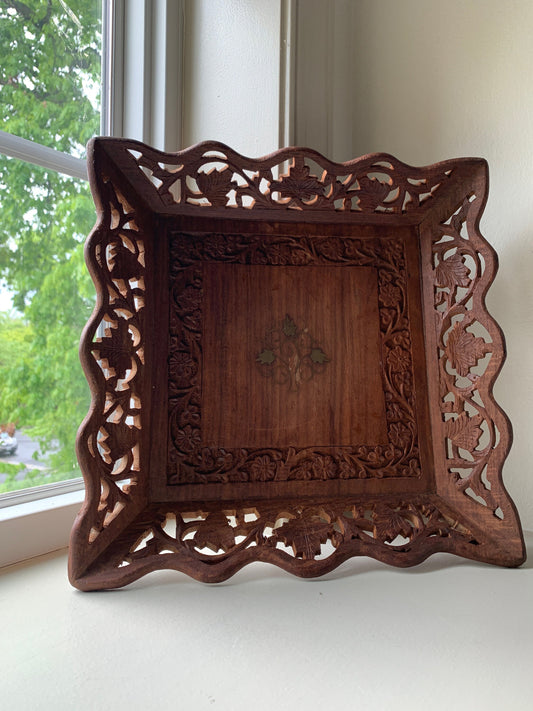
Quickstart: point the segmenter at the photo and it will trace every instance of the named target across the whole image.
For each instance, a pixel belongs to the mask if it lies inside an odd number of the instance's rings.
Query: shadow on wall
[[[511,420],[514,435],[511,450],[503,471],[504,482],[517,506],[524,529],[533,530],[533,480],[530,463],[533,459],[533,439],[531,435],[531,413],[533,409],[533,369],[530,364],[533,351],[533,269],[533,227],[528,232],[515,236],[511,235],[504,248],[499,250],[499,270],[495,281],[488,292],[486,300],[489,312],[503,330],[507,353],[507,358],[494,386],[495,399]]]

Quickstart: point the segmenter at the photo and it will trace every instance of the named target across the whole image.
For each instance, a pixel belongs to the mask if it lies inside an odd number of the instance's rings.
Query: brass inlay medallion
[[[274,382],[281,385],[287,384],[289,390],[296,391],[301,384],[310,380],[315,376],[322,373],[330,359],[312,337],[307,328],[299,328],[293,319],[287,314],[279,326],[268,331],[265,337],[264,346],[255,359],[259,365],[264,376],[273,378]]]

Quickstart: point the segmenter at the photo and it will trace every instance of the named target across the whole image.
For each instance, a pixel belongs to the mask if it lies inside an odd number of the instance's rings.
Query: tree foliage
[[[87,182],[0,155],[0,277],[13,296],[13,304],[19,315],[8,323],[6,314],[0,320],[0,421],[16,420],[19,426],[28,427],[40,439],[43,450],[59,446],[53,461],[55,468],[69,473],[75,465],[74,440],[76,430],[88,407],[88,389],[78,361],[78,347],[80,332],[92,309],[94,291],[83,262],[82,243],[94,223],[94,210]],[[100,32],[101,0],[0,0],[0,44],[4,53],[0,69],[0,113],[2,130],[77,156],[82,156],[87,140],[99,131]],[[13,346],[14,334],[23,328],[25,345],[7,365],[1,354]]]
[[[33,334],[31,328],[22,318],[6,313],[0,312],[0,374],[5,374],[13,364],[21,361],[26,355],[31,344]]]

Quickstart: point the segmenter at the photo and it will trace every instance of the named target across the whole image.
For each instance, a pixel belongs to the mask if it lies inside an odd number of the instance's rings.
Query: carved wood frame
[[[86,244],[86,260],[97,289],[97,305],[81,339],[81,359],[92,393],[92,406],[78,433],[77,452],[86,485],[86,498],[71,535],[69,574],[72,584],[83,590],[120,587],[156,569],[173,568],[206,582],[223,581],[252,560],[268,561],[304,578],[324,574],[352,556],[366,555],[397,566],[412,566],[439,550],[506,567],[521,565],[526,555],[517,512],[502,483],[501,471],[511,443],[511,426],[491,394],[505,354],[502,333],[485,308],[485,296],[497,269],[496,255],[478,231],[487,191],[487,163],[481,159],[458,159],[415,169],[383,153],[335,164],[311,149],[289,148],[252,160],[219,143],[207,142],[171,155],[134,141],[99,137],[89,145],[88,166],[98,221]],[[389,444],[248,450],[204,447],[200,438],[201,264],[231,264],[371,266],[377,270],[383,383]],[[327,355],[313,343],[313,365],[324,363]],[[290,338],[297,334],[297,325],[289,319],[284,326]],[[275,356],[266,348],[263,366]],[[419,303],[418,325],[413,302]]]

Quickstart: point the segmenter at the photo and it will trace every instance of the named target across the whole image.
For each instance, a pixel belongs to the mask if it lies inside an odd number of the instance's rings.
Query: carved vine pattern
[[[263,502],[251,507],[207,507],[196,511],[185,511],[176,506],[148,508],[129,529],[116,546],[111,548],[104,562],[104,567],[113,566],[121,585],[134,580],[158,561],[158,566],[182,570],[204,581],[215,582],[228,578],[240,568],[254,560],[268,561],[304,577],[323,574],[347,558],[357,555],[368,555],[395,565],[412,565],[425,559],[431,551],[459,549],[469,557],[480,544],[471,529],[430,499],[421,497],[410,501],[390,500],[363,504],[335,501],[302,505]]]
[[[198,512],[192,519],[178,512],[174,514],[176,521],[175,541],[184,542],[188,550],[197,556],[205,559],[213,553],[221,555],[235,549],[244,549],[253,544],[290,550],[289,555],[309,561],[321,554],[323,545],[329,543],[336,549],[345,542],[355,539],[374,545],[413,543],[418,536],[449,535],[452,529],[465,536],[471,537],[472,533],[453,518],[442,513],[438,507],[427,502],[390,502],[347,506],[333,503],[324,505],[296,506],[289,512],[280,511],[279,506],[263,505],[249,510]],[[132,557],[143,556],[141,547]],[[159,539],[159,546],[164,542],[168,543],[168,538]],[[164,535],[162,526],[157,532]],[[152,540],[157,541],[156,533]]]
[[[488,507],[500,519],[504,518],[502,491],[498,481],[499,472],[494,460],[494,449],[503,446],[495,419],[504,417],[492,400],[491,392],[492,380],[501,362],[502,341],[500,331],[480,303],[484,296],[484,284],[488,283],[494,268],[494,260],[492,252],[477,230],[476,219],[480,209],[480,197],[470,193],[450,218],[436,228],[433,247],[435,308],[437,316],[440,391],[448,471],[458,490],[480,505]]]
[[[169,380],[169,465],[167,481],[171,485],[194,483],[345,479],[397,476],[413,477],[420,476],[420,468],[415,411],[415,398],[407,306],[405,255],[402,242],[396,239],[363,239],[328,237],[298,238],[208,234],[196,235],[174,234],[171,243],[171,288]],[[378,274],[378,298],[387,425],[389,445],[317,448],[217,449],[201,446],[201,369],[202,347],[201,319],[203,291],[201,263],[207,261],[247,264],[303,265],[340,264],[375,267]]]
[[[85,347],[81,352],[86,371],[93,373],[98,383],[97,396],[93,401],[92,410],[80,433],[81,457],[89,460],[90,472],[96,473],[100,488],[100,499],[96,516],[89,534],[90,541],[94,541],[105,527],[126,507],[140,497],[136,491],[140,472],[140,447],[145,325],[144,318],[145,296],[145,274],[144,237],[136,218],[136,211],[109,179],[103,178],[102,185],[103,218],[88,244],[88,261],[90,266],[98,268],[95,277],[100,298],[94,315],[88,325]]]
[[[209,208],[235,208],[249,210],[265,210],[328,211],[389,214],[394,215],[418,212],[453,172],[445,169],[431,173],[407,166],[389,155],[371,155],[340,165],[311,150],[294,154],[293,149],[285,149],[263,159],[247,159],[226,146],[213,142],[195,146],[178,158],[164,153],[165,161],[160,160],[163,154],[144,146],[142,151],[131,148],[127,149],[157,192],[162,204]]]

